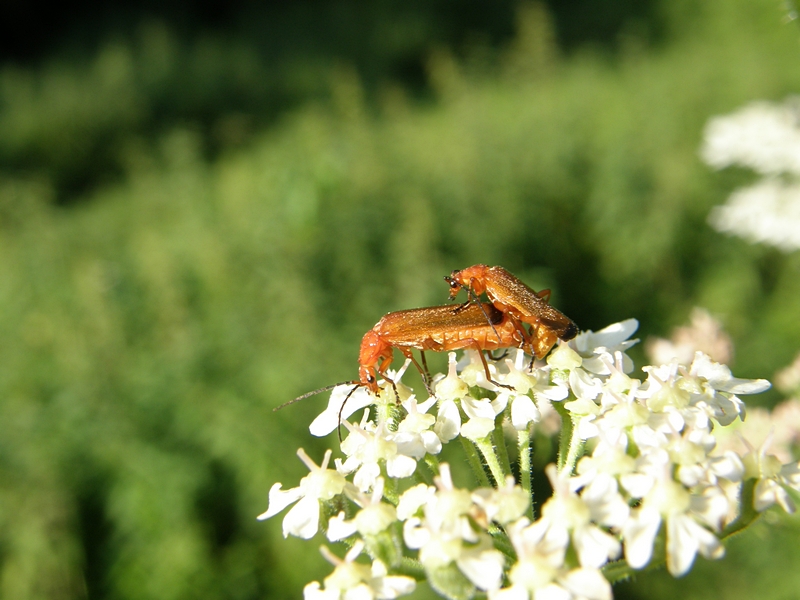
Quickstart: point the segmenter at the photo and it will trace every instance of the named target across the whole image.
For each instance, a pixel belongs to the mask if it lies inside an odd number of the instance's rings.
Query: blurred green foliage
[[[683,1],[661,5],[665,39],[651,46],[629,31],[615,54],[584,48],[565,54],[559,50],[547,12],[535,5],[520,6],[515,39],[501,46],[479,45],[458,58],[446,45],[431,51],[426,67],[430,98],[388,81],[367,91],[357,70],[345,63],[323,68],[284,61],[308,100],[276,120],[260,121],[252,108],[270,79],[249,44],[180,46],[167,28],[149,24],[137,42],[105,45],[88,66],[55,61],[35,70],[7,67],[0,69],[0,333],[0,595],[4,598],[297,598],[304,583],[328,573],[313,544],[281,540],[280,522],[256,523],[274,481],[293,487],[305,470],[293,453],[300,444],[318,461],[324,446],[308,439],[306,426],[326,400],[320,397],[272,414],[272,408],[309,389],[355,377],[359,337],[387,311],[445,302],[444,273],[476,263],[501,264],[536,288],[553,288],[553,303],[586,329],[632,316],[641,319],[641,336],[666,334],[698,304],[720,317],[737,342],[736,375],[768,378],[800,350],[800,259],[715,234],[704,222],[709,211],[750,175],[739,172],[712,173],[696,155],[705,120],[755,99],[780,99],[800,89],[797,33],[774,0]],[[784,520],[735,540],[731,559],[702,568],[717,578],[781,578],[783,592],[800,587],[785,561],[797,561],[796,521]],[[155,110],[160,105],[233,106],[211,123],[174,116],[203,112]],[[619,589],[618,597],[656,597],[663,580],[649,574]],[[694,575],[667,588],[688,597],[706,581]],[[742,584],[726,592],[726,598],[752,598],[753,589]],[[141,127],[154,114],[167,115],[159,128]]]

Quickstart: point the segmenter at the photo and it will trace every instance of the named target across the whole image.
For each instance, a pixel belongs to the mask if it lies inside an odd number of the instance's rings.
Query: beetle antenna
[[[346,381],[327,386],[308,392],[289,401],[284,403],[273,409],[273,411],[277,411],[285,407],[312,396],[324,392],[329,391],[341,385],[345,385],[354,383],[356,382],[350,381]]]
[[[349,391],[347,395],[343,401],[338,414],[337,432],[340,445],[341,445],[342,441],[341,427],[343,410],[345,405],[351,396],[358,388],[363,385],[359,382],[344,382],[347,383],[354,383],[353,388]]]

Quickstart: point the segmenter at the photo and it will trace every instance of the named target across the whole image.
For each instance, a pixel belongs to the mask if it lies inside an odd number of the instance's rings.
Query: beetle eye
[[[367,380],[369,383],[373,383],[375,382],[375,378],[370,374],[367,375]]]

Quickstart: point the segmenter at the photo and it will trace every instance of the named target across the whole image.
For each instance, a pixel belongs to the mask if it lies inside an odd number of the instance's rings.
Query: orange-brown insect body
[[[405,356],[413,359],[411,350],[416,349],[421,351],[430,350],[439,352],[470,348],[481,351],[523,346],[524,338],[514,320],[488,303],[475,303],[458,312],[450,305],[414,309],[388,313],[363,337],[359,357],[359,383],[374,392],[378,392],[377,376],[384,373],[392,361],[395,347]]]
[[[531,333],[526,335],[525,343],[536,357],[541,358],[546,355],[558,339],[566,340],[573,339],[579,330],[574,322],[549,304],[549,289],[538,293],[500,266],[475,265],[462,270],[453,271],[451,275],[445,278],[451,286],[450,295],[451,299],[455,298],[461,288],[466,288],[472,301],[485,292],[494,307],[518,322],[524,322],[531,326]],[[517,323],[519,328],[525,331],[523,327]]]

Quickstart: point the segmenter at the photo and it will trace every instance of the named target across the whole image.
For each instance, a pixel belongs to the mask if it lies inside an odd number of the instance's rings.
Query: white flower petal
[[[486,399],[477,399],[469,397],[462,399],[462,407],[464,411],[470,419],[481,418],[493,420],[497,413],[495,411],[490,400]]]
[[[461,418],[459,410],[456,404],[453,400],[445,400],[441,402],[436,423],[433,430],[443,443],[447,443],[459,435],[461,427]]]
[[[420,549],[427,545],[431,539],[431,534],[430,530],[423,526],[421,519],[417,517],[411,517],[404,522],[403,533],[404,540],[407,546],[412,549]]]
[[[622,547],[616,538],[594,526],[589,526],[576,531],[573,537],[581,566],[598,568],[605,564],[609,559],[613,559],[619,556]]]
[[[330,518],[326,535],[329,541],[333,542],[342,540],[356,533],[357,529],[356,528],[355,521],[345,521],[345,512],[341,512],[337,515]]]
[[[421,483],[405,491],[400,498],[397,507],[397,515],[400,520],[405,520],[412,516],[432,498],[436,491],[435,487]]]
[[[707,558],[720,558],[724,552],[724,548],[714,534],[697,523],[692,517],[682,514],[671,515],[667,522],[667,566],[670,573],[676,577],[683,575],[690,569],[698,551]]]
[[[415,590],[416,582],[413,578],[405,576],[383,576],[378,581],[373,583],[378,583],[376,590],[376,597],[382,600],[391,600],[411,593]]]
[[[339,427],[340,409],[342,420],[346,419],[356,411],[369,405],[375,403],[375,398],[366,388],[360,387],[353,392],[348,399],[347,396],[354,387],[350,384],[346,384],[337,387],[332,391],[327,408],[313,420],[309,428],[310,433],[316,437],[322,437],[328,435]]]
[[[398,455],[386,461],[387,474],[393,478],[404,478],[409,477],[416,471],[417,462],[411,457],[402,455]]]
[[[304,600],[340,600],[340,594],[338,590],[326,590],[320,589],[320,584],[316,580],[306,585],[303,590]]]
[[[505,560],[503,554],[496,550],[484,550],[482,551],[469,551],[465,552],[457,559],[456,563],[459,569],[477,588],[484,591],[500,588]]]
[[[264,520],[278,513],[301,498],[303,494],[302,490],[298,487],[283,491],[281,483],[275,483],[271,488],[269,494],[269,499],[268,510],[257,517],[258,520]]]
[[[541,414],[531,398],[525,395],[519,395],[512,401],[511,410],[511,421],[514,428],[519,431],[526,430],[531,422],[539,422],[541,418]]]
[[[283,534],[285,538],[290,534],[303,539],[310,539],[316,534],[319,528],[319,515],[320,509],[319,502],[316,498],[308,497],[304,497],[297,502],[287,514],[283,521]]]
[[[623,537],[625,544],[625,559],[633,569],[640,569],[648,564],[652,556],[653,544],[661,523],[661,517],[657,510],[645,506],[633,512],[631,517],[623,528]]]
[[[494,418],[473,418],[463,425],[461,430],[462,436],[472,441],[477,441],[486,438],[494,429]]]
[[[364,464],[358,470],[354,477],[353,482],[360,491],[367,492],[373,488],[377,479],[380,475],[380,466],[375,462],[372,463]]]
[[[612,600],[612,594],[611,586],[599,570],[590,568],[581,568],[572,570],[564,577],[559,578],[559,583],[567,589],[571,593],[573,598],[592,600]]]

